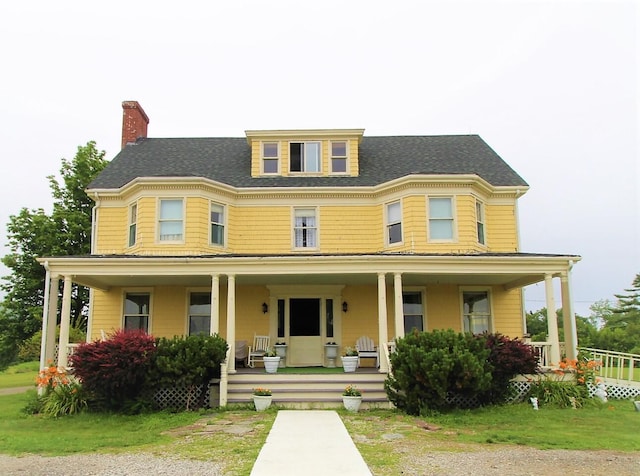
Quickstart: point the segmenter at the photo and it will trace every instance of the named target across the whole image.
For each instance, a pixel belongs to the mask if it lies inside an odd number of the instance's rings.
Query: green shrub
[[[556,380],[552,377],[545,377],[532,382],[528,397],[537,397],[539,405],[551,405],[563,408],[568,408],[574,406],[581,407],[588,397],[588,391],[587,386],[577,385],[572,381],[562,381]]]
[[[86,393],[83,389],[82,385],[77,381],[71,380],[67,384],[59,385],[54,388],[49,392],[41,397],[42,401],[41,413],[48,416],[55,417],[80,413],[88,408],[88,399]]]
[[[157,350],[152,359],[148,384],[150,390],[175,386],[188,388],[189,394],[186,405],[186,410],[205,406],[205,396],[206,388],[212,379],[220,376],[220,364],[224,361],[228,347],[226,341],[217,334],[213,336],[201,334],[187,337],[161,338],[157,339],[156,344]],[[195,395],[199,395],[199,401],[195,401]]]
[[[20,344],[18,354],[18,360],[21,362],[26,362],[40,359],[42,332],[40,329],[31,337]],[[86,333],[80,329],[74,328],[70,328],[69,335],[69,343],[81,343],[86,341]],[[59,338],[59,325],[56,331],[56,339]]]
[[[449,398],[453,394],[469,397],[489,391],[492,380],[491,372],[492,367],[488,360],[490,352],[484,339],[479,339],[470,334],[463,334],[450,330],[435,330],[431,332],[415,332],[396,341],[396,350],[390,357],[394,373],[384,383],[390,401],[407,413],[416,415],[433,410],[441,411],[455,406],[454,399]]]

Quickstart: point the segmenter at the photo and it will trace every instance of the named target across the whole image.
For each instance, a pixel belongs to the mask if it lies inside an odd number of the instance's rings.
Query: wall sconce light
[[[262,305],[262,311],[265,315],[268,312],[269,308],[268,309],[268,304],[265,302],[263,302]]]
[[[345,300],[342,304],[342,310],[345,314],[348,310],[348,304]]]

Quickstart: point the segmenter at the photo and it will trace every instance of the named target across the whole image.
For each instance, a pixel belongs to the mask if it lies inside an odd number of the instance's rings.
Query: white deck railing
[[[601,366],[597,369],[597,375],[605,379],[613,380],[619,382],[640,382],[640,355],[636,354],[617,352],[607,350],[590,348],[580,348],[578,349],[589,353],[592,360],[601,362]]]

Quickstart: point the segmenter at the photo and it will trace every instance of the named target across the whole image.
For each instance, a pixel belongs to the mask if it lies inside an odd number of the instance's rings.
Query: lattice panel
[[[628,386],[611,384],[612,385],[607,384],[606,389],[607,395],[609,399],[618,399],[623,400],[640,397],[640,388]],[[589,395],[593,397],[597,387],[593,386],[592,384],[588,383]]]
[[[192,390],[188,388],[180,387],[159,389],[154,396],[154,401],[159,408],[164,409],[170,408],[179,409],[187,408],[187,402],[189,402],[189,409],[196,409],[201,396],[201,388],[199,387]],[[209,405],[209,389],[207,388],[204,399],[205,405]]]

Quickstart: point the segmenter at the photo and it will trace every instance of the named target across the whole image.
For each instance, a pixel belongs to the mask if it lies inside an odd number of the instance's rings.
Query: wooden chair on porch
[[[264,356],[266,352],[270,346],[270,337],[268,336],[254,335],[253,345],[248,348],[248,356],[247,363],[249,367],[254,368],[256,362],[260,361],[264,362]]]
[[[376,348],[373,340],[367,336],[361,336],[356,342],[356,348],[358,352],[359,361],[358,364],[360,367],[360,358],[376,358],[376,368],[379,367],[379,358],[378,349]]]

